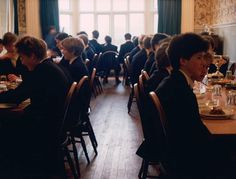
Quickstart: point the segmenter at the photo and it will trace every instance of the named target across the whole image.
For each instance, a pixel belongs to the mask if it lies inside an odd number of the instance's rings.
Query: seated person
[[[77,37],[81,39],[82,39],[84,43],[85,46],[83,52],[82,51],[82,55],[83,53],[82,58],[86,58],[82,60],[84,61],[84,62],[89,64],[87,66],[87,67],[89,71],[89,74],[91,74],[94,67],[93,60],[95,54],[93,50],[89,45],[88,37],[86,35],[82,34]],[[86,61],[87,59],[88,61],[87,63]]]
[[[212,139],[212,136],[209,131],[203,123],[200,116],[197,101],[192,89],[194,80],[201,81],[206,73],[206,61],[204,57],[208,49],[208,42],[198,35],[193,33],[186,33],[175,36],[171,41],[167,51],[173,70],[170,76],[164,79],[155,91],[160,100],[166,116],[166,138],[167,142],[166,149],[166,158],[163,163],[169,171],[181,178],[183,177],[188,178],[200,178],[210,176],[222,176],[229,175],[227,169],[230,168],[230,160],[228,160],[227,152],[223,150],[222,146],[217,145]]]
[[[11,169],[17,169],[18,175],[24,178],[49,178],[56,175],[60,176],[64,174],[64,169],[62,168],[64,163],[63,159],[59,160],[58,152],[60,152],[60,147],[59,132],[61,128],[63,116],[62,110],[63,111],[65,100],[69,86],[67,79],[62,70],[50,60],[46,60],[46,52],[47,48],[45,42],[39,39],[29,36],[25,36],[16,43],[16,49],[21,58],[23,64],[27,67],[30,72],[30,76],[27,79],[27,84],[21,83],[16,89],[7,91],[0,94],[0,102],[20,103],[29,98],[31,102],[24,110],[23,115],[4,122],[1,127],[1,141],[5,144],[0,148],[2,157],[6,157],[6,159],[11,161],[12,165]],[[17,171],[9,172],[7,175],[12,175]],[[15,152],[15,148],[17,146],[17,152]]]
[[[22,77],[23,79],[27,77],[28,71],[28,70],[21,62],[18,53],[16,52],[15,45],[16,42],[18,37],[14,34],[10,32],[8,32],[4,34],[3,39],[3,44],[6,50],[6,53],[2,56],[0,58],[0,74],[4,75],[8,75],[8,80],[12,81],[16,81]]]
[[[168,42],[161,44],[161,46],[157,49],[155,53],[155,57],[157,68],[157,70],[155,70],[147,81],[145,87],[147,91],[147,92],[154,91],[158,86],[162,80],[166,77],[170,75],[172,68],[168,57],[166,53],[166,50],[169,44]]]
[[[122,81],[119,80],[119,75],[121,68],[118,60],[115,54],[116,53],[111,53],[113,54],[107,54],[107,56],[106,57],[102,56],[102,58],[100,60],[100,64],[101,68],[104,72],[104,77],[103,84],[108,83],[108,78],[111,69],[114,69],[115,71],[116,84],[118,84]],[[102,53],[104,53],[108,51],[112,51],[117,53],[117,46],[113,45],[112,42],[112,38],[109,36],[105,36],[105,44],[103,44],[102,49]]]
[[[156,34],[152,37],[151,42],[152,48],[154,52],[157,51],[160,46],[161,42],[165,39],[169,37],[167,34],[159,33]],[[151,70],[152,66],[155,61],[155,55],[156,54],[152,53],[147,60],[144,66],[144,70],[149,74],[150,77],[151,74]]]
[[[85,76],[89,76],[89,73],[87,68],[85,64],[82,59],[81,55],[84,49],[84,44],[82,39],[75,38],[71,37],[65,39],[61,42],[62,48],[62,52],[64,56],[64,59],[68,62],[66,66],[64,67],[67,69],[73,80],[74,81],[79,82],[82,77]]]

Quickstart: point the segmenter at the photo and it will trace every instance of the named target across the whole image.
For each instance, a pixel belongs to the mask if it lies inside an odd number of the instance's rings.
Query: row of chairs
[[[80,174],[79,161],[76,143],[81,143],[84,152],[88,163],[90,163],[90,159],[89,159],[85,142],[83,136],[87,135],[90,139],[95,153],[97,156],[97,148],[96,150],[98,144],[90,121],[89,116],[88,109],[91,96],[91,90],[88,76],[84,76],[78,83],[74,82],[71,86],[69,90],[65,101],[64,110],[64,114],[63,123],[61,127],[60,134],[59,136],[62,142],[61,141],[62,156],[60,157],[65,157],[67,161],[72,172],[74,178],[79,178]],[[70,155],[71,152],[74,158],[75,164],[74,164],[73,160]],[[71,151],[70,146],[73,146]]]

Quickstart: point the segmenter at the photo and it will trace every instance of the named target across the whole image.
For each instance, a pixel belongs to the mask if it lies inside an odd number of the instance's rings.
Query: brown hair
[[[21,38],[16,44],[17,51],[19,54],[23,54],[29,57],[30,56],[33,54],[35,55],[38,60],[42,60],[42,59],[46,58],[47,45],[46,44],[43,40],[35,38],[36,37],[27,36],[25,36]]]

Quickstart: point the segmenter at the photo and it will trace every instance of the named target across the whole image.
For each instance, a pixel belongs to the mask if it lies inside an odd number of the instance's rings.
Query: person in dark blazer
[[[79,82],[82,77],[85,76],[89,76],[89,73],[87,68],[85,64],[82,59],[81,55],[84,49],[84,43],[82,39],[75,38],[71,37],[65,39],[61,42],[62,48],[62,52],[64,56],[65,60],[69,61],[66,67],[71,76],[74,81]]]
[[[166,34],[162,33],[158,33],[156,34],[152,37],[151,42],[152,48],[154,52],[159,48],[160,44],[162,41],[163,40],[168,37],[170,37]],[[150,54],[150,55],[144,66],[144,70],[150,75],[151,75],[151,70],[152,66],[155,61],[155,54],[154,53]]]
[[[143,41],[145,37],[145,35],[140,35],[138,38],[138,45],[134,47],[131,51],[129,55],[129,61],[131,65],[133,57],[133,56],[143,48]]]
[[[168,42],[166,43],[161,44],[161,46],[156,50],[155,54],[155,58],[157,66],[157,70],[154,71],[150,77],[146,82],[145,86],[146,92],[154,91],[158,86],[162,80],[166,77],[170,75],[172,68],[170,62],[170,61],[167,55],[166,50],[169,44]]]
[[[131,82],[133,85],[138,82],[139,75],[141,74],[141,71],[144,67],[146,61],[152,51],[151,44],[151,38],[150,36],[146,36],[143,41],[144,48],[139,51],[133,58],[131,65]]]
[[[155,91],[160,100],[166,116],[166,133],[167,137],[166,156],[164,163],[171,172],[179,177],[192,178],[200,178],[208,176],[220,175],[224,173],[224,169],[228,167],[227,157],[225,156],[225,152],[219,150],[221,146],[216,146],[209,131],[203,123],[200,116],[197,100],[195,95],[193,92],[193,81],[201,81],[204,77],[206,73],[206,66],[207,62],[204,58],[209,46],[208,42],[198,35],[193,33],[185,33],[174,37],[171,41],[167,52],[173,68],[173,70],[170,76],[164,79]],[[227,166],[217,165],[220,163],[223,163]]]
[[[83,40],[85,46],[83,52],[81,53],[85,55],[82,55],[82,58],[86,58],[82,60],[88,65],[86,65],[89,71],[89,74],[91,74],[94,67],[93,59],[95,54],[93,49],[92,49],[88,43],[88,37],[86,35],[82,34],[77,37],[80,38]]]
[[[118,84],[122,81],[119,80],[119,74],[121,69],[119,63],[119,62],[115,53],[114,53],[107,55],[107,57],[106,58],[102,58],[101,60],[104,71],[104,75],[103,84],[108,83],[108,77],[110,73],[111,68],[112,69],[116,70],[115,71],[116,84]],[[105,44],[103,44],[102,49],[102,53],[104,53],[108,51],[112,51],[117,53],[118,51],[117,52],[118,47],[117,46],[112,44],[112,39],[111,37],[107,35],[104,39],[105,39]]]
[[[97,41],[99,37],[99,32],[96,30],[95,29],[92,33],[92,35],[93,39],[89,41],[89,45],[90,44],[92,49],[93,49],[96,54],[100,54],[98,53],[102,52],[102,45],[97,42],[99,41]]]
[[[131,51],[134,47],[134,45],[132,41],[131,42],[131,37],[132,37],[130,33],[126,33],[124,36],[126,41],[125,43],[121,44],[119,52],[118,59],[119,63],[122,64],[124,63],[124,57],[131,52]]]
[[[11,166],[17,171],[10,172],[6,175],[14,175],[14,173],[25,178],[49,178],[53,176],[64,176],[63,164],[64,164],[62,157],[59,161],[58,154],[60,150],[59,132],[62,125],[63,113],[63,109],[66,95],[70,85],[67,80],[66,76],[60,68],[50,60],[46,60],[46,53],[47,47],[45,41],[29,36],[25,36],[16,43],[16,48],[21,58],[22,63],[27,67],[30,72],[27,80],[22,82],[16,89],[7,91],[0,94],[0,102],[16,103],[18,104],[27,99],[30,98],[30,103],[24,110],[23,115],[7,121],[2,125],[0,138],[4,140],[5,147],[2,146],[0,150],[3,151],[8,160],[10,160],[12,164],[17,166]],[[15,153],[15,146],[19,146],[17,148],[18,153]]]

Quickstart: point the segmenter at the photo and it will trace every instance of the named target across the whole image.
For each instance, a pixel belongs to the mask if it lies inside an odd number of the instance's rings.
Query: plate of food
[[[214,107],[212,108],[204,109],[200,110],[200,114],[203,118],[216,119],[227,119],[231,118],[234,114],[234,111],[229,109],[223,109],[220,107]]]

